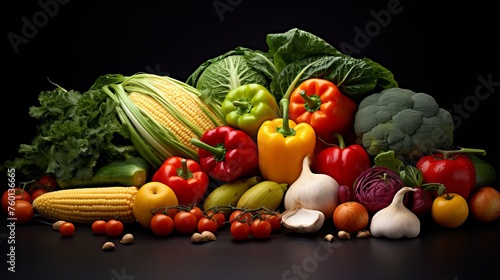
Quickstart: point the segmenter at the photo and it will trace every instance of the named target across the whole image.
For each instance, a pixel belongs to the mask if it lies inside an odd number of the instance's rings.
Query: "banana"
[[[253,186],[261,182],[261,178],[258,176],[254,176],[248,178],[238,179],[221,185],[213,190],[206,198],[204,202],[203,208],[206,210],[218,206],[236,206],[241,196],[248,190]]]
[[[237,208],[255,209],[263,207],[273,210],[277,210],[281,203],[284,197],[285,191],[287,190],[288,184],[284,183],[279,183],[272,181],[262,181],[252,187],[243,194],[239,200],[237,204]]]

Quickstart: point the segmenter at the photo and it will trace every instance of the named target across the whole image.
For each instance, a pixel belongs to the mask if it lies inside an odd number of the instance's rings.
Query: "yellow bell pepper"
[[[283,98],[280,102],[284,111],[283,118],[277,118],[265,121],[258,130],[257,138],[259,166],[262,178],[280,183],[286,183],[290,185],[299,177],[302,170],[302,165],[304,157],[313,154],[316,143],[316,136],[313,127],[307,123],[301,123],[297,124],[288,118],[288,104],[289,100]]]

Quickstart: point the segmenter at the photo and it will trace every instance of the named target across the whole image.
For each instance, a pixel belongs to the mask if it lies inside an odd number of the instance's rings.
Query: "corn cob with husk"
[[[205,131],[216,127],[225,124],[224,116],[218,107],[205,103],[201,98],[201,93],[196,89],[184,83],[170,77],[139,73],[129,77],[115,76],[103,76],[96,84],[116,101],[120,104],[117,109],[121,122],[128,124],[132,142],[142,157],[147,160],[150,165],[157,169],[169,156],[180,156],[197,160],[197,147],[191,144],[190,139],[195,138],[200,138]]]

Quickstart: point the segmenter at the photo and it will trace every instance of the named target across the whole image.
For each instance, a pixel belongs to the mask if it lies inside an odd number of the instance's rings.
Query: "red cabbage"
[[[404,185],[404,183],[399,174],[388,168],[383,166],[376,166],[362,172],[355,181],[354,186],[354,199],[365,207],[368,211],[370,215],[372,215],[391,204],[394,196]]]

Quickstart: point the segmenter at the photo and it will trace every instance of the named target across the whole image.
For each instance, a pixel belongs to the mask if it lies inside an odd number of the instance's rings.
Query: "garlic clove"
[[[295,208],[283,212],[282,217],[282,222],[283,226],[295,232],[304,233],[313,233],[319,231],[323,225],[325,219],[325,215],[321,211],[317,210],[308,209],[302,208]]]

